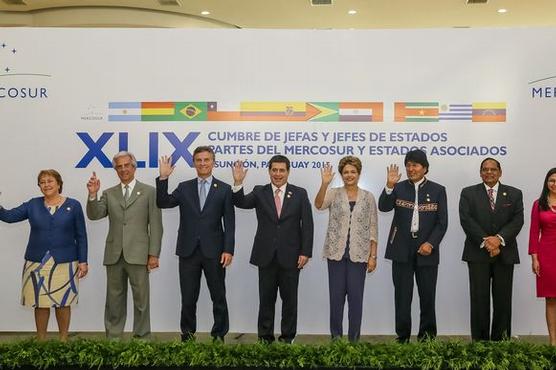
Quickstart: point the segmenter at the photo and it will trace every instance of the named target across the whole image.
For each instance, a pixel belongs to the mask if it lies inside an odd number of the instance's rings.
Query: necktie
[[[124,188],[125,192],[124,190],[124,202],[125,200],[126,204],[129,199],[130,194],[129,193],[129,185],[125,185]]]
[[[412,232],[418,232],[419,230],[419,211],[418,206],[419,198],[418,200],[419,185],[415,185],[415,199],[410,230]]]
[[[491,188],[490,187],[487,191],[490,205],[491,210],[494,210],[495,208],[495,203],[493,195],[494,190]]]
[[[206,199],[207,195],[206,193],[206,189],[205,184],[208,182],[204,179],[200,180],[199,198],[200,202],[200,209],[202,210],[204,206]]]
[[[280,196],[280,189],[276,189],[274,199],[278,218],[280,217],[281,211],[282,206]]]

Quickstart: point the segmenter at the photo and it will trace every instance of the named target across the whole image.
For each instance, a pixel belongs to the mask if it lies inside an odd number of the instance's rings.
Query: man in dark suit
[[[172,173],[174,168],[169,157],[162,157],[159,162],[160,176],[156,181],[157,203],[160,208],[171,208],[179,206],[180,214],[180,221],[176,246],[176,254],[179,258],[179,272],[182,303],[180,326],[183,340],[193,339],[196,331],[196,307],[199,294],[201,273],[204,272],[213,305],[214,324],[211,331],[212,339],[223,341],[229,329],[229,319],[225,287],[225,268],[231,264],[234,251],[235,213],[232,201],[231,186],[213,177],[212,172],[214,166],[215,154],[211,147],[201,146],[194,150],[193,157],[197,178],[180,183],[172,194],[168,194],[168,178]]]
[[[252,192],[245,196],[242,184],[247,172],[240,160],[236,162],[233,169],[234,186],[233,201],[236,207],[246,209],[256,209],[258,225],[254,240],[250,263],[257,266],[259,271],[259,299],[258,336],[260,341],[269,343],[274,341],[274,325],[275,307],[278,289],[282,300],[282,312],[280,341],[290,343],[295,339],[297,325],[298,286],[300,269],[304,267],[312,255],[313,235],[313,222],[311,205],[306,190],[288,183],[290,161],[286,156],[276,155],[269,161],[270,184],[255,186]]]
[[[492,158],[487,158],[481,162],[480,173],[483,183],[462,189],[459,206],[460,221],[466,236],[462,260],[468,262],[470,291],[471,315],[471,332],[473,340],[500,340],[511,336],[511,313],[513,276],[514,264],[520,263],[516,240],[524,222],[522,194],[520,190],[498,182],[502,174],[500,163]],[[490,305],[491,283],[492,285],[493,310],[492,327],[490,329]]]
[[[403,343],[408,342],[411,334],[411,306],[415,276],[420,300],[420,323],[418,335],[419,340],[436,337],[437,332],[435,306],[435,298],[439,258],[440,243],[446,231],[448,222],[446,193],[444,187],[425,178],[428,172],[429,164],[425,153],[420,150],[414,150],[407,153],[404,162],[408,179],[399,183],[401,176],[397,165],[391,165],[387,170],[387,184],[379,198],[379,209],[384,212],[395,211],[387,243],[385,258],[392,260],[392,272],[395,294],[395,315],[397,340]]]

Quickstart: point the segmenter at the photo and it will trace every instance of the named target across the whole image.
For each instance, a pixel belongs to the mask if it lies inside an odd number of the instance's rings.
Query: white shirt
[[[497,195],[499,187],[500,182],[498,182],[492,187],[493,191],[493,195],[494,203],[496,203]],[[488,190],[491,189],[487,184],[483,183],[487,192],[487,197],[488,195]]]
[[[209,177],[205,178],[197,177],[198,183],[198,194],[200,194],[201,185],[201,181],[205,180],[206,181],[204,185],[205,187],[205,195],[208,196],[213,179],[213,177],[211,174]]]
[[[414,182],[415,191],[415,195],[414,208],[412,218],[411,227],[410,231],[413,232],[418,232],[419,228],[419,218],[418,203],[419,199],[418,198],[419,186],[424,182],[425,178],[423,177],[422,179],[415,183]]]
[[[287,183],[286,183],[279,188],[281,190],[279,194],[280,202],[281,202],[281,206],[283,206],[285,191],[286,191]],[[232,192],[235,193],[242,189],[243,188],[243,184],[239,184],[241,185],[236,185],[232,186]],[[274,199],[274,197],[278,188],[275,185],[271,183],[272,192],[274,193],[272,195]]]
[[[287,184],[287,183],[283,185],[279,188],[275,186],[275,185],[271,183],[271,185],[273,193],[273,197],[275,197],[277,188],[278,189],[280,189],[280,191],[278,195],[280,199],[281,206],[283,205],[284,199],[284,195],[286,190]]]
[[[484,182],[483,185],[485,186],[485,190],[487,193],[487,198],[488,196],[488,190],[493,188],[493,192],[492,196],[495,204],[496,204],[497,196],[500,183],[498,182],[491,188],[486,184]],[[503,237],[498,234],[496,236],[500,239],[502,247],[503,246],[505,246],[505,241]],[[483,248],[485,246],[485,242],[483,241],[480,246],[480,248]]]
[[[137,182],[138,181],[134,178],[128,185],[127,183],[129,195],[131,197],[132,192]],[[125,187],[126,185],[122,183],[120,183],[122,192],[122,194],[125,198]]]

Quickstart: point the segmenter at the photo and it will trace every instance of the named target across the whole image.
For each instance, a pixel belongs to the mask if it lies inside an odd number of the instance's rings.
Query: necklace
[[[62,196],[58,196],[54,201],[50,200],[44,199],[44,202],[47,207],[56,207],[60,206],[63,202],[64,198]]]
[[[556,213],[556,199],[551,199],[550,195],[547,199],[549,208],[551,211]]]

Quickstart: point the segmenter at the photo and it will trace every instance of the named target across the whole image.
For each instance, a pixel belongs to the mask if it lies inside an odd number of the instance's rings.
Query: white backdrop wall
[[[290,182],[305,187],[314,198],[320,183],[319,164],[326,160],[336,164],[341,156],[331,153],[332,148],[351,150],[364,161],[360,186],[373,192],[377,198],[385,182],[385,167],[390,163],[403,164],[403,155],[410,146],[422,147],[429,153],[430,179],[447,186],[449,209],[449,228],[442,244],[437,294],[437,311],[439,334],[465,334],[469,332],[469,306],[467,266],[461,261],[464,235],[459,224],[458,207],[461,188],[479,182],[479,163],[488,154],[502,161],[503,182],[523,189],[526,223],[519,237],[521,264],[516,267],[514,281],[513,322],[514,334],[545,334],[544,301],[537,299],[527,251],[530,206],[539,193],[546,170],[554,166],[553,143],[556,87],[553,44],[556,29],[318,31],[103,29],[1,29],[0,34],[0,167],[2,171],[0,204],[9,209],[39,194],[35,176],[42,168],[57,168],[64,177],[64,193],[86,203],[86,180],[96,170],[104,189],[118,181],[115,172],[100,163],[99,156],[86,159],[89,145],[110,157],[126,144],[147,166],[137,170],[137,179],[155,185],[157,155],[171,154],[175,148],[163,133],[173,133],[187,152],[199,145],[215,145],[219,167],[214,172],[216,177],[231,183],[231,171],[227,163],[238,158],[254,162],[246,181],[246,188],[269,181],[262,162],[274,154],[265,146],[272,145],[278,153],[313,145],[318,154],[288,154],[297,168],[292,168]],[[219,111],[249,110],[248,102],[381,102],[383,117],[373,108],[373,122],[282,121],[217,121],[189,119],[151,122],[109,120],[109,114],[131,115],[132,109],[109,109],[112,102],[217,102]],[[248,263],[256,222],[254,211],[237,210],[236,254],[226,278],[232,332],[255,332],[258,305],[257,270]],[[34,329],[31,311],[19,305],[21,265],[30,227],[24,222],[17,224],[0,224],[0,243],[2,254],[0,331],[26,331]],[[152,331],[178,331],[180,303],[175,248],[178,214],[176,209],[163,211],[165,229],[160,268],[151,275]],[[299,333],[328,333],[328,294],[326,265],[321,255],[328,215],[315,209],[314,257],[301,273],[299,295]],[[72,318],[72,330],[103,331],[105,276],[102,260],[107,221],[87,222],[90,273],[81,283],[80,299]],[[392,214],[379,214],[379,268],[367,277],[362,334],[393,334],[394,320],[391,263],[382,258]],[[436,102],[441,113],[447,104],[502,103],[506,114],[500,122],[477,123],[470,117],[463,121],[417,122],[395,122],[394,102]],[[209,331],[212,324],[210,299],[204,282],[198,308],[198,331]],[[194,169],[181,157],[169,187],[194,176]],[[260,133],[261,139],[243,141],[218,137],[224,133]],[[345,138],[334,144],[334,133],[361,134],[361,142]],[[292,132],[309,135],[284,144],[287,134]],[[413,307],[416,330],[418,300],[415,296]],[[448,147],[459,148],[457,153],[442,153]],[[126,328],[131,328],[131,307]],[[111,137],[101,146],[100,137]],[[333,185],[342,184],[337,175]],[[271,111],[268,104],[258,108]],[[273,132],[274,140],[264,139]]]

